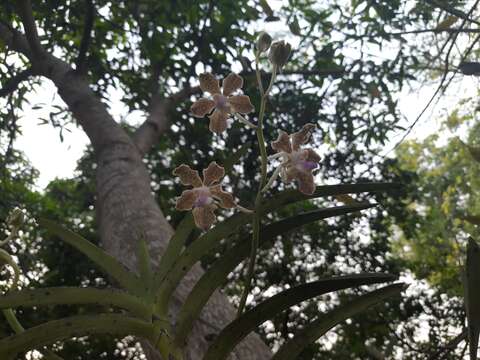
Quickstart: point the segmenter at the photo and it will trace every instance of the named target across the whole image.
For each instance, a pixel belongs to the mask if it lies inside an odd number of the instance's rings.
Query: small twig
[[[403,31],[384,33],[368,33],[359,35],[347,33],[348,32],[342,32],[346,37],[355,38],[353,39],[369,38],[376,37],[381,35],[394,36],[398,36],[414,34],[433,33],[480,33],[480,29],[472,28],[468,28],[464,29],[460,28],[452,28],[444,29],[432,28],[427,29],[420,29]]]
[[[28,68],[18,73],[11,78],[7,80],[4,84],[2,88],[0,88],[0,97],[3,97],[7,96],[16,90],[17,90],[19,84],[24,81],[28,80],[31,76],[35,74],[32,68]]]
[[[33,53],[38,59],[42,58],[46,54],[40,42],[38,34],[37,29],[33,15],[32,8],[30,0],[18,0],[18,11],[22,21],[24,27],[26,38]]]
[[[86,65],[86,59],[87,53],[91,42],[92,28],[93,30],[95,12],[95,8],[92,0],[85,0],[86,6],[86,15],[80,47],[78,56],[76,60],[76,68],[79,73],[85,73]]]
[[[446,87],[444,87],[445,81],[448,75],[449,67],[449,58],[459,32],[451,34],[440,51],[440,54],[446,46],[451,39],[452,41],[446,55],[445,60],[445,68],[439,85],[434,93],[430,99],[411,125],[407,128],[401,139],[385,154],[382,156],[385,157],[391,152],[395,150],[405,139],[410,133],[421,118],[433,102],[437,95],[445,92],[447,86],[450,84],[451,80],[448,82]],[[470,10],[467,16],[470,16],[479,3],[480,0],[477,0]],[[460,27],[461,29],[465,25],[466,21],[465,19]]]
[[[436,0],[425,0],[427,3],[434,7],[440,8],[442,10],[448,13],[464,20],[475,24],[480,25],[480,22],[470,18],[471,13],[470,11],[467,15],[463,12],[448,5],[447,6],[448,2],[443,2],[443,3],[435,1]]]
[[[252,123],[239,113],[235,112],[234,115],[238,120],[247,126],[253,129],[255,129],[258,127]]]
[[[461,333],[451,340],[445,345],[441,347],[442,348],[437,351],[429,356],[427,360],[436,360],[444,357],[448,355],[451,351],[455,350],[460,343],[467,338],[467,333],[468,335],[467,329],[464,329]]]

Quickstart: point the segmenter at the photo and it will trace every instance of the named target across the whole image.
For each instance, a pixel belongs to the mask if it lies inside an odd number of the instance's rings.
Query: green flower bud
[[[7,221],[7,223],[10,227],[18,229],[19,228],[23,225],[25,219],[24,214],[21,209],[17,208],[14,208],[9,215]]]
[[[286,64],[290,55],[291,49],[291,45],[283,41],[274,42],[271,46],[268,57],[272,65],[276,66],[280,69]]]
[[[270,46],[272,42],[272,38],[271,37],[268,33],[264,32],[261,32],[258,37],[257,40],[256,46],[259,53],[262,53],[266,51]]]

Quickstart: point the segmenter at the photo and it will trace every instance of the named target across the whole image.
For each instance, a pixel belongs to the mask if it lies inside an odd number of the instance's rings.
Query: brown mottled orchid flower
[[[193,188],[182,192],[181,196],[176,199],[176,209],[185,211],[192,210],[195,223],[197,227],[206,230],[214,223],[216,219],[214,211],[219,206],[223,208],[233,208],[237,207],[233,197],[230,193],[223,191],[221,181],[225,174],[225,170],[215,162],[211,162],[207,168],[203,170],[203,182],[200,177],[198,171],[191,169],[188,165],[182,164],[173,171],[174,175],[178,176],[182,184],[188,186],[192,186]]]
[[[247,95],[231,95],[243,86],[243,78],[235,73],[230,73],[222,82],[223,91],[221,91],[218,80],[210,73],[204,73],[199,76],[200,86],[203,92],[207,92],[211,94],[213,98],[201,98],[192,104],[191,109],[191,113],[196,117],[203,117],[209,114],[210,123],[209,128],[212,132],[221,133],[227,129],[227,120],[232,114],[241,121],[252,127],[256,127],[247,120],[240,114],[246,114],[252,112],[254,108]]]
[[[311,148],[301,149],[300,147],[308,142],[315,125],[311,124],[305,124],[301,130],[290,135],[281,130],[278,137],[271,145],[273,149],[278,153],[270,157],[272,159],[277,158],[281,158],[282,162],[277,168],[266,186],[263,190],[267,190],[272,184],[279,174],[284,182],[289,183],[296,180],[300,192],[310,195],[315,191],[314,177],[312,171],[317,168],[321,157]]]

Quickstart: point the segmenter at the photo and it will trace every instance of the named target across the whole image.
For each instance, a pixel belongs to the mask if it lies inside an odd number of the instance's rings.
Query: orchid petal
[[[209,127],[210,131],[214,132],[219,134],[225,131],[227,127],[227,121],[229,114],[225,112],[217,110],[215,110],[212,115],[209,116],[210,122]]]
[[[220,206],[224,208],[234,208],[237,206],[234,200],[234,199],[233,195],[227,192],[222,190],[222,186],[223,185],[219,184],[210,188],[210,191],[212,195],[220,200]]]
[[[223,93],[225,96],[229,96],[234,92],[237,90],[242,88],[243,84],[243,78],[240,76],[234,73],[230,73],[223,81],[222,85],[223,89]]]
[[[216,162],[211,162],[207,168],[203,170],[203,176],[204,180],[203,181],[204,186],[210,186],[218,182],[224,177],[225,173],[225,169],[217,164]]]
[[[180,180],[183,185],[191,185],[194,187],[201,187],[203,184],[200,178],[198,171],[192,169],[187,165],[183,164],[173,170],[173,175],[177,176],[181,179]]]
[[[197,196],[196,192],[193,190],[186,190],[182,192],[181,196],[176,199],[176,209],[179,210],[191,210],[193,207],[196,200]]]
[[[308,142],[310,138],[312,131],[317,127],[313,124],[309,123],[303,126],[302,129],[297,132],[296,132],[291,135],[292,141],[292,147],[294,151],[297,151],[300,147],[302,145]]]
[[[249,97],[246,95],[234,95],[236,96],[231,96],[228,98],[228,102],[231,106],[233,111],[245,114],[252,112],[255,109],[251,102]]]
[[[281,130],[280,129],[278,139],[271,143],[272,148],[278,152],[292,153],[292,148],[290,140],[290,136],[285,132]]]
[[[198,207],[194,208],[192,212],[196,226],[203,230],[208,230],[213,224],[216,220],[216,219],[214,212],[215,208],[216,210],[216,206],[212,204],[202,207]]]
[[[215,102],[212,100],[204,98],[201,98],[194,102],[191,107],[190,110],[193,116],[198,117],[203,117],[212,111],[215,106]]]
[[[199,75],[200,87],[204,92],[208,92],[212,94],[217,94],[221,93],[220,89],[219,82],[212,73],[204,73]]]

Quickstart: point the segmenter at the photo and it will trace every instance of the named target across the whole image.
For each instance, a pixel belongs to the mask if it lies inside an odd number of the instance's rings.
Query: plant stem
[[[261,96],[263,97],[264,93],[262,81],[261,77],[261,73],[259,68],[259,64],[260,58],[259,60],[260,53],[258,52],[256,52],[255,57],[256,75],[257,81],[259,88]]]
[[[2,311],[6,319],[10,326],[16,334],[20,334],[24,332],[25,330],[18,320],[15,314],[12,309],[8,308],[9,309],[3,309]],[[63,360],[63,358],[57,355],[52,351],[48,349],[42,349],[41,352],[44,356],[46,360]]]
[[[257,80],[261,96],[261,100],[258,123],[256,133],[260,152],[261,170],[261,177],[259,187],[255,201],[255,212],[253,220],[252,239],[251,249],[245,285],[239,305],[237,314],[237,318],[242,314],[245,307],[247,298],[250,290],[253,277],[257,253],[259,242],[261,222],[262,212],[262,189],[264,188],[267,181],[267,166],[268,160],[265,141],[263,131],[263,122],[265,114],[266,103],[276,77],[277,71],[276,66],[273,66],[272,74],[268,88],[264,92],[259,67],[259,55],[257,52],[256,57],[256,68]]]
[[[247,126],[253,129],[257,129],[257,126],[256,126],[249,121],[243,116],[239,113],[234,113],[234,116],[240,121]]]

